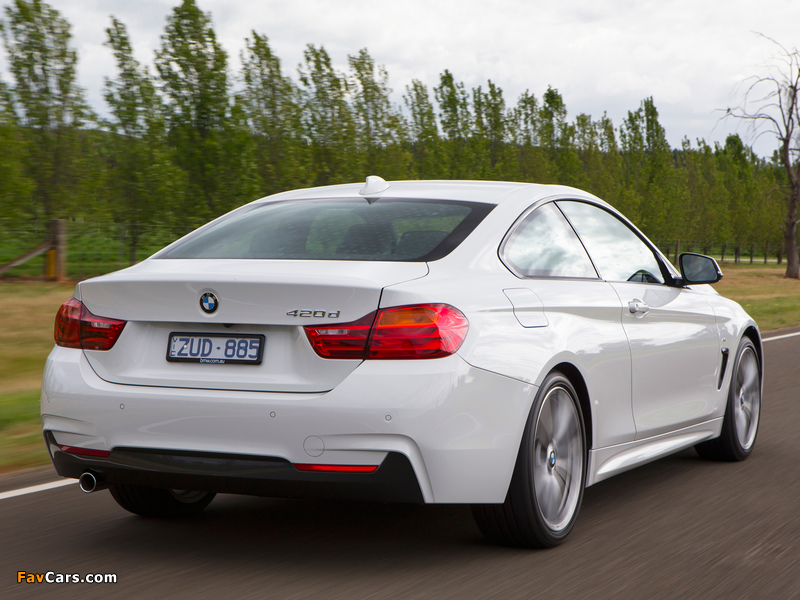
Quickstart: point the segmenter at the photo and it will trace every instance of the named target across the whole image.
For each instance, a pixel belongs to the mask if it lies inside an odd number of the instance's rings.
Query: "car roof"
[[[408,181],[389,181],[385,190],[377,193],[369,193],[369,198],[385,199],[389,198],[468,201],[495,204],[528,206],[538,200],[550,197],[567,197],[589,199],[604,203],[593,195],[578,189],[565,186],[544,184],[494,181],[460,180],[412,180]],[[257,200],[256,203],[288,200],[367,197],[359,194],[366,184],[358,183],[300,189],[280,193]]]

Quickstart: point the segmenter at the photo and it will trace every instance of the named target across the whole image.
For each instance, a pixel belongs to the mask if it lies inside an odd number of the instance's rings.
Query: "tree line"
[[[359,181],[371,173],[392,179],[489,179],[568,184],[597,194],[634,220],[653,241],[698,240],[703,243],[770,244],[775,251],[782,247],[786,177],[777,155],[764,160],[733,134],[723,144],[684,140],[679,149],[669,145],[653,98],[646,98],[616,126],[605,114],[598,119],[584,113],[569,119],[564,97],[550,86],[539,97],[529,91],[510,102],[495,81],[469,89],[447,69],[432,88],[415,79],[405,86],[401,104],[393,102],[387,71],[364,48],[347,58],[347,70],[337,70],[324,47],[308,44],[294,75],[287,72],[264,34],[253,31],[244,42],[240,71],[233,73],[228,54],[216,38],[211,17],[192,0],[184,0],[169,13],[152,65],[141,64],[134,56],[126,25],[111,16],[105,42],[115,59],[116,72],[105,80],[106,117],[94,113],[76,79],[78,57],[71,45],[70,24],[43,0],[14,0],[3,9],[2,38],[8,57],[9,83],[0,82],[0,218],[44,221],[55,218],[125,223],[132,262],[143,227],[159,224],[195,226],[253,199],[291,188]]]

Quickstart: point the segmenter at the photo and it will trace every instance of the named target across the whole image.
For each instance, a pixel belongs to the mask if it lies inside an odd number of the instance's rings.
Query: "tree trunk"
[[[784,245],[787,262],[787,267],[785,275],[786,278],[800,278],[800,257],[798,256],[797,235],[797,224],[798,204],[800,200],[800,189],[793,186],[788,201],[788,207],[786,220],[784,224]]]

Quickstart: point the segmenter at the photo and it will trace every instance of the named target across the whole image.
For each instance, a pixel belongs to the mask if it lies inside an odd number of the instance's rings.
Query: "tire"
[[[733,368],[721,433],[719,437],[696,445],[695,448],[700,457],[710,460],[735,461],[742,461],[750,455],[754,445],[759,423],[761,400],[761,372],[757,353],[753,342],[745,336],[739,344]]]
[[[586,436],[583,416],[576,392],[569,380],[559,372],[553,372],[545,380],[539,390],[527,422],[511,483],[504,504],[473,505],[473,515],[480,530],[489,541],[497,544],[535,548],[546,548],[563,543],[577,519],[585,486],[587,462]]]
[[[161,518],[176,518],[193,516],[199,514],[213,500],[215,493],[211,492],[161,489],[135,485],[121,484],[109,485],[109,490],[116,501],[121,507],[135,514],[146,517]]]

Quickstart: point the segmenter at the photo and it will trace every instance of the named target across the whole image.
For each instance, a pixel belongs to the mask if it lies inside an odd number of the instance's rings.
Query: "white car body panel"
[[[633,442],[591,450],[589,454],[589,461],[587,481],[587,487],[620,473],[715,437],[719,435],[722,424],[722,417],[710,421]]]
[[[638,439],[647,438],[708,420],[722,415],[727,392],[717,389],[721,361],[720,342],[715,314],[705,296],[691,290],[646,283],[612,283],[624,306],[622,323],[631,345],[633,409]],[[635,314],[628,308],[629,302],[643,302],[646,308]]]

